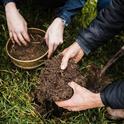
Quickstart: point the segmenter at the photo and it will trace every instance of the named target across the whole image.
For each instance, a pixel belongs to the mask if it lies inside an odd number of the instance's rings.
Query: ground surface
[[[8,38],[8,33],[6,25],[6,20],[4,14],[4,9],[0,7],[0,124],[118,124],[123,124],[124,122],[120,122],[112,121],[106,119],[104,113],[105,113],[105,109],[104,108],[100,109],[97,109],[89,110],[81,112],[73,113],[69,113],[64,115],[60,118],[54,117],[45,119],[43,116],[36,112],[34,105],[35,105],[34,100],[31,96],[30,94],[32,90],[34,90],[36,86],[38,81],[38,77],[42,69],[42,67],[40,67],[32,71],[25,71],[20,69],[16,67],[11,63],[9,58],[7,56],[5,50],[5,45]],[[121,46],[124,42],[124,35],[119,35],[121,36],[117,36],[111,41],[98,50],[87,57],[86,57],[79,63],[81,72],[86,73],[88,69],[91,64],[94,64],[101,68],[103,67],[103,66],[110,58]],[[29,28],[30,27],[37,27],[46,30],[48,26],[52,20],[53,14],[51,10],[45,10],[45,14],[41,12],[43,12],[41,8],[40,4],[35,4],[30,0],[26,3],[22,5],[20,11],[24,16],[28,23]],[[115,64],[113,64],[111,68],[107,71],[107,75],[109,75],[113,80],[116,79],[116,80],[124,77],[124,58],[120,58]],[[73,26],[68,27],[65,32],[65,37],[64,39],[65,43],[59,48],[59,52],[63,50],[66,47],[73,42],[76,36],[78,28],[77,24],[79,24],[77,20],[80,18],[77,18],[73,24]],[[50,14],[46,14],[46,12],[48,13]],[[88,13],[83,12],[86,14]],[[85,23],[84,21],[83,24]]]

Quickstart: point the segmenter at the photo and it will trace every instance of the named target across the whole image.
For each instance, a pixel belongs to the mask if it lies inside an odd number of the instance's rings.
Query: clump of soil
[[[57,113],[61,113],[62,109],[58,108],[55,104],[54,101],[65,100],[69,99],[73,94],[73,90],[68,85],[69,82],[73,81],[80,85],[81,86],[85,87],[94,92],[99,92],[102,88],[108,84],[108,80],[110,79],[105,77],[107,76],[99,77],[100,71],[96,66],[92,65],[86,73],[81,74],[81,73],[77,64],[76,65],[73,61],[69,61],[67,69],[63,71],[63,70],[60,69],[61,59],[61,57],[55,57],[50,60],[47,60],[45,64],[44,68],[41,72],[39,79],[39,83],[36,90],[35,90],[33,94],[35,103],[37,104],[36,108],[43,116],[43,112],[49,114],[55,113],[54,115]]]
[[[61,61],[61,57],[56,57],[46,61],[44,69],[41,72],[39,81],[39,85],[37,89],[37,93],[36,94],[39,100],[41,101],[43,100],[40,100],[44,97],[50,100],[56,101],[60,100],[64,100],[68,99],[72,96],[73,92],[72,87],[71,89],[68,85],[69,82],[73,81],[77,83],[82,86],[86,86],[86,84],[84,80],[84,78],[81,74],[77,65],[77,64],[73,63],[75,62],[70,61],[66,70],[61,70],[60,67]],[[42,98],[41,97],[42,95]]]
[[[33,93],[34,101],[36,104],[35,106],[37,111],[46,117],[48,117],[52,115],[59,116],[63,111],[63,109],[58,107],[54,102],[55,101],[64,100],[68,99],[73,95],[73,91],[71,87],[69,87],[68,83],[72,81],[74,81],[80,85],[82,86],[86,86],[86,84],[84,80],[84,78],[81,74],[79,70],[78,65],[76,64],[72,61],[70,61],[66,70],[61,70],[60,67],[61,61],[61,57],[59,56],[57,57],[55,57],[49,60],[46,60],[45,65],[39,77],[39,83],[36,89]]]
[[[37,34],[30,34],[30,40],[31,38],[30,44],[29,42],[27,46],[20,46],[16,44],[11,45],[10,52],[11,55],[15,58],[21,60],[32,60],[37,58],[45,54],[47,50],[47,47],[43,40],[44,39],[41,35]]]

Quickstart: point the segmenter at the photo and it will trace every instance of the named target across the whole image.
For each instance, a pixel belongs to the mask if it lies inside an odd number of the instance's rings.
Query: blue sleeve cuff
[[[59,17],[63,19],[64,21],[65,19],[65,26],[68,26],[70,23],[71,22],[71,18],[68,16],[68,12],[66,11],[59,13],[58,16]]]
[[[16,2],[16,0],[2,0],[2,3],[5,5],[10,2]]]
[[[76,41],[82,49],[85,54],[88,55],[91,51],[87,46],[85,43],[84,41],[83,43],[83,39],[78,36],[78,39],[77,37]]]
[[[115,81],[106,86],[100,93],[101,98],[104,105],[107,106],[108,106],[114,109],[124,109],[124,91],[123,93],[124,89],[124,81],[122,80],[118,80],[120,81]]]
[[[58,11],[58,12],[57,16],[65,20],[67,25],[71,22],[72,17],[80,10],[81,10],[81,9],[84,5],[85,4],[85,0],[67,0],[67,1],[64,6],[59,8]]]

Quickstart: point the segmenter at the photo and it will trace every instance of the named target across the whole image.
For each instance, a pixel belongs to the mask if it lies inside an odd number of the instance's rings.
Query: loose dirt
[[[61,59],[60,57],[55,57],[57,58],[52,58],[51,60],[47,60],[45,63],[45,67],[44,68],[41,72],[39,81],[39,85],[37,91],[37,96],[41,96],[45,96],[45,97],[54,101],[70,99],[69,98],[72,96],[73,92],[72,87],[71,89],[68,85],[69,82],[74,81],[80,85],[82,86],[86,86],[86,84],[84,80],[84,78],[81,74],[78,67],[75,63],[71,61],[68,65],[67,69],[66,70],[62,70],[60,69]],[[39,99],[40,101],[41,97]]]
[[[70,61],[66,70],[61,70],[60,67],[61,61],[61,57],[55,57],[51,59],[46,61],[45,64],[45,65],[39,77],[39,83],[36,89],[33,93],[34,101],[36,104],[36,108],[41,114],[45,113],[60,113],[61,109],[60,109],[55,105],[54,101],[65,100],[70,99],[73,94],[73,90],[68,85],[69,82],[73,81],[80,85],[81,86],[85,87],[94,92],[99,92],[102,88],[108,84],[109,80],[110,79],[103,76],[102,78],[99,77],[100,71],[97,67],[93,65],[90,67],[89,68],[88,72],[84,73],[84,74],[79,71],[79,66],[72,61]]]
[[[42,36],[38,34],[37,34],[33,33],[35,34],[30,34],[30,40],[31,38],[30,44],[29,42],[27,46],[21,45],[23,46],[16,45],[18,44],[13,44],[10,49],[10,54],[15,58],[21,60],[32,60],[37,58],[45,54],[47,50],[47,47],[44,41]]]

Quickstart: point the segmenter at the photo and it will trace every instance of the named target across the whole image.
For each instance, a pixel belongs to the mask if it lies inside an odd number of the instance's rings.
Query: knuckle
[[[16,28],[15,33],[19,34],[21,31],[22,30],[17,29]]]
[[[60,43],[61,45],[63,42],[63,40],[61,40]]]
[[[58,45],[59,45],[59,42],[56,42],[53,44]]]

